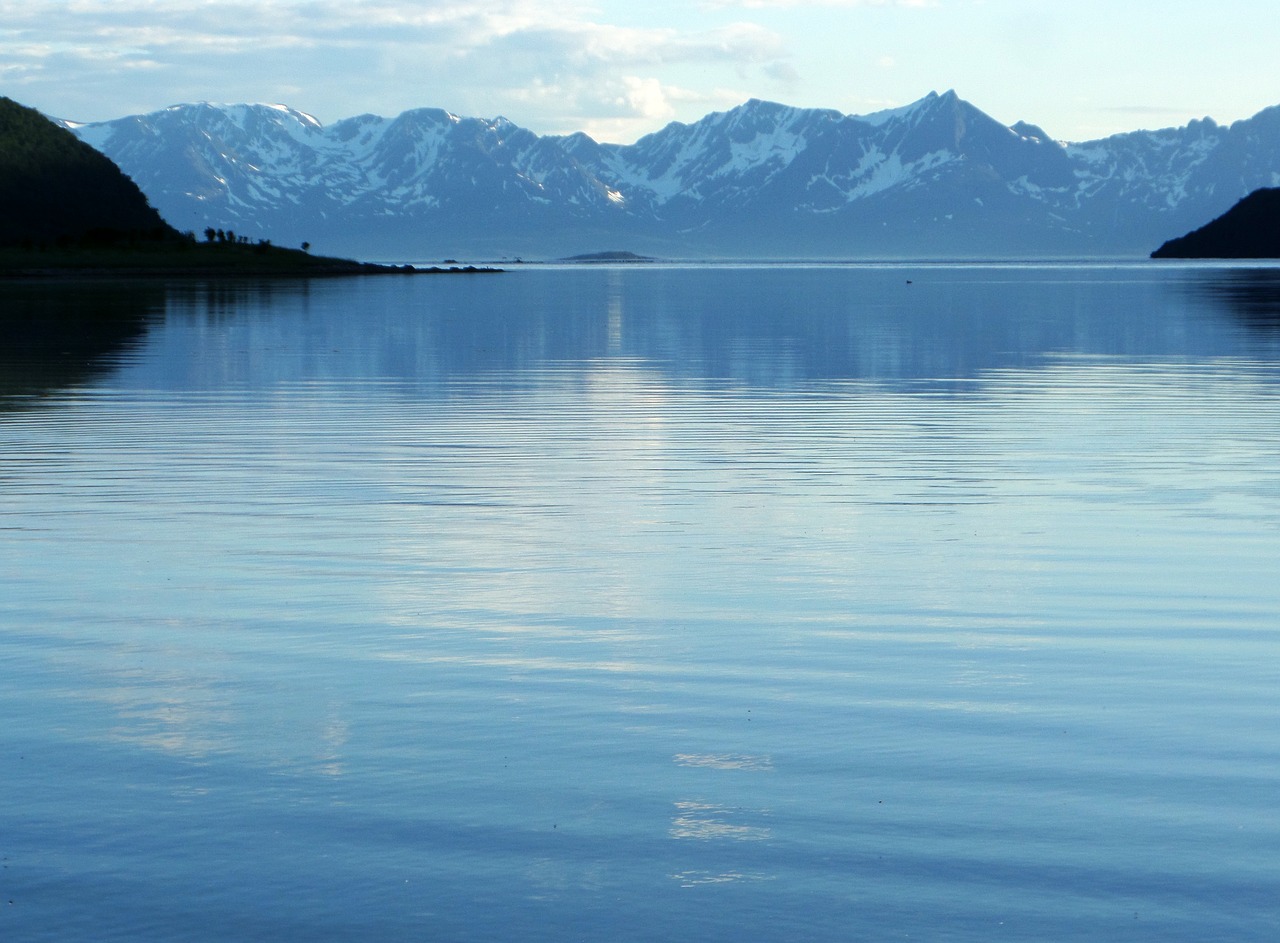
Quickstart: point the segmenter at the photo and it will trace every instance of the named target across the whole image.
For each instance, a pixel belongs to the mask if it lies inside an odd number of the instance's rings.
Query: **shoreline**
[[[500,268],[452,262],[425,266],[371,262],[332,256],[313,256],[304,251],[262,244],[212,245],[180,241],[170,242],[42,247],[0,247],[0,281],[43,279],[217,279],[263,278],[280,279],[373,275],[488,274],[502,272]]]
[[[345,277],[369,275],[386,276],[497,274],[505,272],[502,268],[473,266],[427,267],[381,265],[376,263],[353,263],[346,265],[319,265],[307,268],[285,269],[270,266],[237,268],[217,266],[185,266],[181,267],[147,266],[49,266],[0,269],[0,281],[55,279],[212,279],[223,280],[246,279],[295,279]]]

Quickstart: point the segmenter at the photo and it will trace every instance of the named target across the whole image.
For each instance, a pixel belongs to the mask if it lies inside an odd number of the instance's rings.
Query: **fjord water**
[[[527,268],[501,276],[355,279],[276,284],[3,286],[0,364],[0,935],[10,941],[339,940],[1275,940],[1280,914],[1280,285],[1275,272],[1210,266],[918,266]]]

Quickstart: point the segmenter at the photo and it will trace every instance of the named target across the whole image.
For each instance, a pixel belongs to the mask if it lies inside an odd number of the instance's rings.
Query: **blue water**
[[[342,279],[293,284],[0,285],[0,939],[18,941],[428,940],[665,941],[1007,940],[1274,941],[1280,924],[1280,277],[1266,267],[918,266],[523,268],[501,276]]]

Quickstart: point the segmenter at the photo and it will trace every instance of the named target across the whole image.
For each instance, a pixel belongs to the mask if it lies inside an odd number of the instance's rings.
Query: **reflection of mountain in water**
[[[1184,359],[1242,356],[1251,342],[1232,319],[1189,302],[1177,278],[1161,267],[924,267],[659,268],[527,270],[487,280],[341,281],[215,296],[193,290],[171,295],[158,361],[125,381],[183,388],[267,388],[281,383],[376,378],[391,381],[411,396],[454,395],[459,381],[483,375],[485,382],[527,387],[582,378],[582,362],[619,362],[676,380],[712,381],[766,390],[854,380],[903,389],[969,388],[970,381],[1002,370],[1034,368],[1063,355]]]
[[[707,379],[764,389],[785,389],[816,382],[855,381],[905,389],[968,388],[969,382],[994,372],[1038,367],[1063,355],[1176,358],[1235,355],[1242,341],[1222,318],[1195,316],[1183,305],[1171,306],[1167,273],[1141,269],[934,267],[916,268],[790,268],[612,271],[597,279],[562,273],[519,275],[498,286],[492,299],[469,307],[432,303],[420,324],[396,332],[400,347],[384,351],[383,366],[399,376],[526,370],[559,362],[620,358],[675,378]]]
[[[81,385],[110,370],[122,354],[137,344],[146,332],[149,321],[164,311],[164,286],[146,282],[94,283],[47,283],[23,282],[0,285],[0,410],[23,405],[26,398],[45,395],[60,389]]]
[[[1280,269],[1236,269],[1208,274],[1191,283],[1192,292],[1200,298],[1229,311],[1248,327],[1265,331],[1280,331]]]
[[[926,267],[538,269],[482,280],[353,280],[226,283],[0,286],[0,393],[10,400],[86,382],[118,364],[163,310],[164,326],[147,334],[147,350],[112,382],[155,389],[267,389],[281,384],[383,379],[411,397],[455,396],[470,378],[483,377],[488,388],[585,381],[584,362],[623,364],[670,379],[774,390],[849,380],[904,390],[970,390],[973,381],[1006,370],[1033,369],[1064,356],[1176,359],[1227,358],[1275,359],[1280,353],[1280,271],[1187,270],[1182,276],[1160,267]]]

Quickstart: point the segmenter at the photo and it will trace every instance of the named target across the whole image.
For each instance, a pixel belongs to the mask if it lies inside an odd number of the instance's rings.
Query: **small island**
[[[0,96],[0,277],[287,277],[500,272],[496,269],[454,265],[424,268],[378,264],[310,254],[307,244],[297,249],[272,245],[270,241],[210,228],[202,236],[179,232],[163,220],[134,182],[110,160],[33,109]]]
[[[561,260],[567,263],[589,264],[612,263],[651,263],[657,261],[656,259],[623,250],[612,250],[571,256]]]
[[[1225,213],[1204,226],[1185,235],[1168,241],[1151,254],[1153,259],[1280,259],[1280,188],[1262,188],[1246,196]]]

